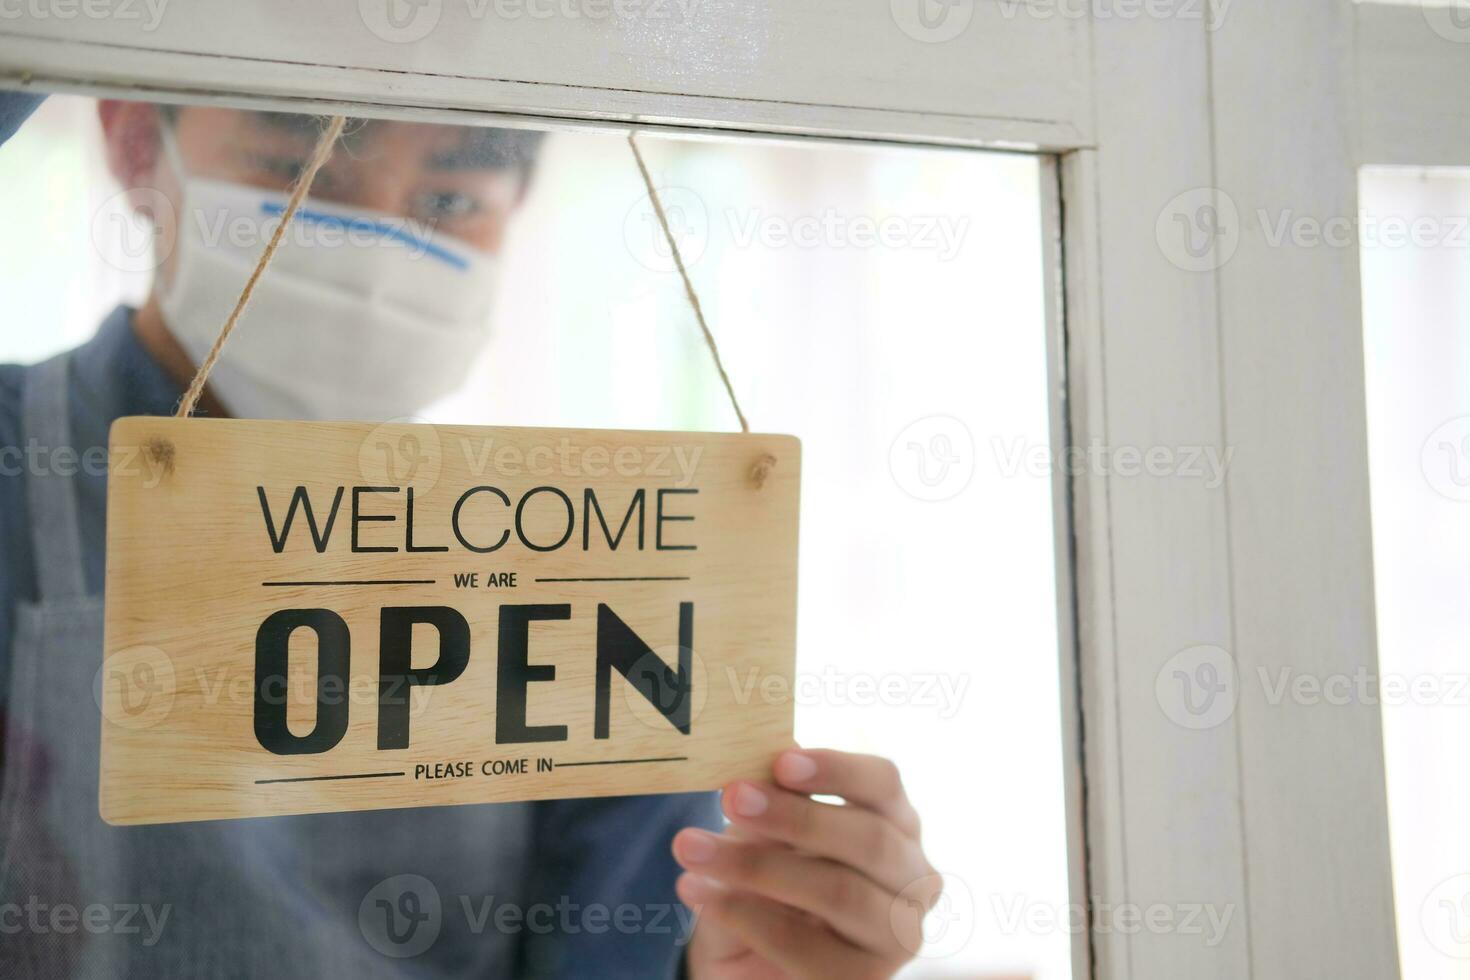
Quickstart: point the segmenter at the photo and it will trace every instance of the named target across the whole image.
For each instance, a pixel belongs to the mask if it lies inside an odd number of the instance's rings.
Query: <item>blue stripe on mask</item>
[[[461,271],[469,268],[469,262],[453,252],[429,240],[411,234],[389,223],[365,218],[346,218],[301,206],[295,213],[294,219],[343,230],[368,231],[422,250],[426,254],[438,259]],[[285,205],[272,202],[264,202],[261,207],[263,213],[269,216],[281,216],[285,210]]]

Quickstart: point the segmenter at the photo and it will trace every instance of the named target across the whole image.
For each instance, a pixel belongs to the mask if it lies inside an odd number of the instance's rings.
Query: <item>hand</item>
[[[810,977],[887,978],[914,956],[922,943],[922,918],[939,898],[940,878],[921,851],[919,817],[905,795],[896,765],[884,758],[833,751],[793,749],[780,754],[773,768],[775,783],[738,781],[725,787],[721,806],[732,825],[721,835],[690,827],[675,835],[672,853],[686,871],[676,882],[677,894],[700,918],[687,954],[693,980],[767,980]],[[840,796],[845,806],[811,800],[810,793]]]

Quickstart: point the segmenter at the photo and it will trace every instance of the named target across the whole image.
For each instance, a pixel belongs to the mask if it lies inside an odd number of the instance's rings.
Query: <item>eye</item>
[[[417,214],[434,219],[459,219],[476,213],[481,210],[482,204],[470,195],[460,191],[445,190],[424,193],[417,198],[414,210]]]

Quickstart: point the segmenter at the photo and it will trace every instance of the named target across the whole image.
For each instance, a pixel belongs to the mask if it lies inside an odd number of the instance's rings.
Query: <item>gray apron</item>
[[[101,718],[94,692],[102,660],[102,598],[85,590],[75,488],[68,476],[27,474],[27,495],[38,584],[37,602],[20,604],[13,646],[0,793],[0,978],[148,978],[501,977],[515,971],[519,933],[499,930],[485,904],[527,903],[532,808],[528,805],[473,806],[111,828],[98,815],[98,764]],[[22,436],[45,446],[71,446],[66,354],[26,371]]]

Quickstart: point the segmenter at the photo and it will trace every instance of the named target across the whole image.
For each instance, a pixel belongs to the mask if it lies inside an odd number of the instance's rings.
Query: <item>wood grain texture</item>
[[[800,445],[789,436],[130,418],[113,425],[109,492],[100,810],[109,823],[130,824],[432,805],[713,789],[732,778],[761,776],[792,736]],[[268,615],[291,608],[322,608],[341,616],[350,631],[350,680],[334,695],[347,706],[346,731],[334,746],[312,754],[275,754],[257,738],[257,634]],[[379,748],[380,615],[383,607],[450,607],[467,620],[471,645],[464,672],[448,683],[411,689],[407,749]],[[604,603],[665,665],[678,665],[680,603],[693,603],[689,733],[684,735],[615,669],[608,674],[607,738],[594,738],[599,608]],[[526,662],[556,670],[526,684],[526,725],[566,725],[566,740],[524,744],[496,742],[502,606],[567,603],[567,618],[529,624]],[[285,688],[288,731],[298,739],[317,725],[317,641],[304,627],[291,634]],[[306,488],[325,543],[319,553],[302,510],[284,533],[285,510],[297,486]],[[434,626],[413,626],[412,668],[430,668],[441,654]],[[460,544],[451,525],[455,505],[471,487],[495,486],[511,503],[483,490],[463,503],[459,530],[470,546],[487,547],[509,531],[504,547],[478,554]],[[546,551],[567,530],[568,507],[549,489],[530,494],[517,527],[516,506],[535,488],[560,488],[575,505],[566,544]],[[416,767],[468,762],[473,775],[427,779]],[[407,553],[407,490],[412,486],[414,547],[443,546],[447,551]],[[763,486],[752,484],[750,466],[766,452],[778,460]],[[359,519],[357,551],[352,550],[354,486],[399,487],[359,495]],[[522,759],[528,772],[488,775],[482,764]],[[637,547],[638,513],[629,503],[643,489],[643,548]],[[270,585],[371,580],[416,583],[387,585]],[[338,486],[345,489],[329,536],[324,523]],[[659,489],[668,490],[661,541],[655,519]],[[583,505],[590,487],[610,529]],[[270,505],[277,538],[267,531],[258,486]],[[608,540],[630,512],[631,523],[614,551]],[[479,573],[478,588],[456,586],[455,574]],[[488,586],[487,576],[511,573],[517,585]]]

